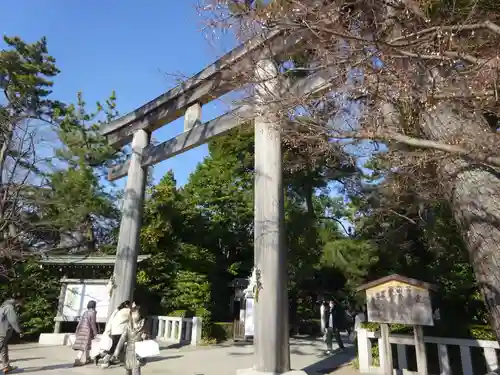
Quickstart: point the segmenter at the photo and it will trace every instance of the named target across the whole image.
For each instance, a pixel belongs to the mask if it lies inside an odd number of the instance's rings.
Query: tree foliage
[[[103,245],[109,245],[114,231],[118,224],[119,214],[115,201],[116,195],[102,184],[101,179],[110,163],[121,160],[123,154],[110,147],[99,131],[102,124],[116,117],[116,98],[114,92],[106,102],[105,106],[97,103],[95,112],[88,112],[82,94],[78,93],[76,104],[67,105],[59,113],[60,119],[56,126],[56,132],[61,145],[55,149],[56,160],[52,163],[54,167],[46,174],[47,188],[44,201],[40,206],[43,216],[42,221],[48,223],[59,236],[59,243],[54,245],[64,248],[79,248],[94,250]]]
[[[0,188],[2,192],[0,202],[0,230],[1,256],[7,263],[18,260],[24,251],[35,243],[38,229],[32,220],[35,203],[33,197],[40,184],[39,176],[40,168],[44,161],[44,156],[38,153],[39,149],[38,145],[43,144],[43,133],[54,118],[54,112],[60,107],[60,103],[50,99],[52,80],[58,73],[54,58],[48,54],[47,44],[44,38],[30,45],[17,37],[3,37],[6,48],[0,51],[0,86],[3,96],[0,106]],[[8,273],[8,266],[4,264],[4,269],[0,273],[5,277]]]
[[[500,233],[499,224],[500,181],[498,177],[499,157],[497,79],[499,65],[496,48],[500,37],[500,9],[495,1],[431,1],[409,0],[400,4],[376,1],[351,2],[342,0],[322,2],[276,0],[271,2],[206,0],[204,7],[213,29],[236,29],[241,41],[266,29],[277,27],[287,34],[300,34],[302,43],[286,57],[282,53],[276,63],[284,79],[293,74],[323,76],[330,89],[316,95],[302,95],[291,90],[276,97],[275,114],[287,126],[291,119],[303,123],[300,127],[283,126],[283,133],[291,143],[326,141],[322,143],[324,153],[348,147],[361,149],[368,139],[378,147],[380,141],[385,142],[388,166],[386,177],[397,184],[392,200],[404,203],[408,195],[398,195],[414,188],[411,211],[425,205],[429,208],[446,201],[464,242],[498,337],[500,338],[500,278],[498,274]],[[254,72],[250,69],[235,76],[235,86],[252,82]],[[304,140],[304,131],[294,132],[297,128],[306,128],[311,136]],[[405,216],[400,207],[391,212]]]
[[[54,59],[49,53],[45,37],[30,45],[18,37],[4,37],[5,47],[0,53],[0,84],[4,97],[0,105],[0,186],[2,192],[0,202],[0,255],[1,273],[0,296],[5,299],[18,292],[28,299],[21,317],[27,333],[36,333],[51,329],[59,295],[58,279],[62,276],[59,270],[42,268],[36,261],[56,250],[66,253],[78,250],[93,251],[113,243],[113,236],[119,217],[112,191],[105,188],[101,180],[105,165],[121,157],[122,153],[111,149],[98,131],[102,122],[111,120],[117,115],[114,93],[103,107],[98,102],[96,112],[88,112],[82,95],[78,93],[75,105],[56,101],[52,92],[53,82],[59,72]]]
[[[363,145],[352,131],[345,133],[345,118],[338,116],[341,101],[351,103],[349,110],[356,111],[355,104],[367,109],[366,92],[354,100],[329,96],[302,101],[304,112],[294,117],[287,110],[283,122],[290,131],[283,138],[284,159],[285,229],[289,261],[288,269],[291,322],[296,325],[315,316],[315,304],[321,296],[334,295],[347,301],[355,298],[354,290],[362,282],[396,272],[437,283],[442,287],[441,302],[445,315],[457,311],[453,320],[485,322],[485,311],[478,299],[479,292],[467,254],[467,246],[448,201],[435,189],[431,192],[415,177],[426,175],[429,182],[439,179],[439,161],[417,163],[411,149],[389,147],[390,152],[373,158],[365,167],[373,168],[370,177],[356,165]],[[119,221],[116,191],[102,183],[103,172],[109,164],[125,156],[109,147],[98,131],[102,123],[117,116],[114,93],[103,105],[98,103],[95,111],[89,112],[82,94],[78,94],[75,105],[48,100],[52,79],[58,72],[53,58],[48,53],[45,39],[30,46],[17,38],[7,39],[8,49],[0,53],[0,77],[8,102],[1,108],[5,170],[8,160],[17,160],[24,173],[36,176],[35,180],[18,180],[29,194],[1,203],[3,230],[13,224],[14,232],[0,231],[5,236],[22,237],[30,254],[42,254],[48,249],[113,252],[114,237]],[[232,291],[227,284],[236,277],[249,277],[253,263],[254,137],[248,126],[209,142],[209,154],[195,169],[184,186],[179,187],[171,171],[156,184],[150,179],[141,234],[141,251],[152,256],[137,274],[137,295],[152,313],[165,314],[182,310],[203,316],[206,336],[211,334],[211,322],[231,319],[229,305]],[[56,307],[58,270],[39,268],[32,258],[16,264],[4,262],[22,282],[1,284],[0,292],[3,298],[16,291],[29,297],[23,320],[32,332],[50,329],[51,317]],[[32,145],[28,153],[15,153],[17,131],[27,119],[49,123],[57,138],[51,163],[42,168],[34,164]],[[317,11],[300,8],[300,15],[292,15],[286,2],[274,1],[269,9],[265,2],[231,10],[240,23],[284,15],[284,20],[306,27],[299,17]],[[306,75],[332,51],[331,45],[322,56],[306,51],[281,62],[287,78],[293,80]],[[405,136],[420,137],[413,125],[415,107],[410,106],[405,118]],[[339,63],[339,75],[347,74],[354,54],[347,49]],[[322,17],[319,23],[328,30],[317,30],[324,48],[326,36],[337,30]],[[376,75],[371,61],[363,65],[367,73]],[[366,119],[360,116],[356,122],[364,124]],[[379,5],[366,3],[371,10]],[[323,13],[330,17],[328,6]]]

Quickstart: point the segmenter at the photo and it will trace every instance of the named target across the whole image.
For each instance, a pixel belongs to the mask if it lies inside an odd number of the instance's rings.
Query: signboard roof
[[[437,291],[438,287],[437,285],[425,282],[415,279],[402,276],[398,274],[391,274],[393,275],[386,276],[362,285],[357,288],[357,292],[370,289],[386,283],[392,281],[396,281],[432,291]]]

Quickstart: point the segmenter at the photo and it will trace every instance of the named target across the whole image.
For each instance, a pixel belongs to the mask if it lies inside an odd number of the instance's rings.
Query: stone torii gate
[[[286,34],[280,30],[271,30],[239,46],[193,77],[132,112],[104,126],[101,133],[107,137],[109,144],[120,147],[131,142],[132,152],[130,160],[109,170],[108,179],[113,180],[127,176],[114,273],[116,288],[113,293],[111,304],[113,309],[122,301],[132,298],[135,285],[140,229],[148,167],[205,143],[211,138],[226,134],[232,129],[254,119],[255,133],[255,181],[254,255],[256,272],[259,276],[259,297],[255,305],[254,368],[242,371],[249,374],[282,374],[290,371],[290,361],[288,327],[287,254],[284,244],[283,226],[284,222],[281,139],[279,126],[273,118],[269,103],[280,97],[280,93],[315,94],[328,88],[328,72],[319,72],[290,84],[282,79],[272,58],[280,56],[300,46],[303,39],[300,34]],[[253,68],[256,80],[255,95],[252,103],[243,105],[217,118],[204,123],[201,122],[201,109],[203,105],[237,88],[232,78],[238,73]],[[149,145],[151,132],[177,119],[184,114],[184,132],[156,146]]]

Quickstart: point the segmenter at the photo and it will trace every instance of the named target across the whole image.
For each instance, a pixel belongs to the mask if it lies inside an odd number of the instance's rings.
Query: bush
[[[432,327],[424,327],[424,335],[428,336],[469,339],[486,340],[496,341],[496,337],[490,326],[484,325],[461,325],[457,324],[454,328],[449,325],[442,324]],[[400,334],[413,334],[413,326],[398,324],[390,324],[389,327],[391,333]],[[374,366],[379,366],[379,357],[378,342],[372,343],[372,358]],[[362,327],[370,331],[375,332],[380,330],[380,324],[371,322],[362,323]],[[359,360],[357,356],[356,359],[351,363],[355,368],[359,368]]]
[[[211,312],[208,309],[202,308],[196,310],[195,315],[196,316],[201,318],[202,320],[202,339],[207,340],[213,337],[212,335],[213,331],[213,324],[211,316]]]
[[[10,282],[0,283],[0,305],[7,299],[11,298],[13,294],[20,294],[25,300],[19,316],[21,326],[26,336],[27,340],[30,336],[36,340],[40,333],[51,332],[54,326],[54,317],[56,314],[60,290],[59,277],[54,270],[47,268],[40,268],[40,265],[33,261],[29,260],[13,265],[19,281],[17,282]]]
[[[218,342],[227,341],[225,340],[233,339],[234,335],[234,323],[224,322],[216,322],[218,323],[213,323],[212,331],[211,333],[211,337],[215,339]]]
[[[321,334],[321,325],[319,320],[313,319],[306,319],[298,321],[297,332],[298,334],[315,335]]]
[[[448,324],[439,324],[432,327],[424,327],[424,334],[428,336],[469,339],[488,340],[496,341],[496,337],[490,326],[486,325]],[[413,334],[413,327],[408,325],[398,324],[390,324],[389,327],[391,333],[400,334]],[[362,327],[370,331],[376,332],[380,330],[380,324],[371,322],[364,322]]]
[[[175,310],[168,314],[168,316],[186,318],[191,318],[195,316],[194,312],[190,310],[186,309],[184,310]]]
[[[495,334],[492,330],[490,326],[482,325],[471,325],[469,328],[472,337],[477,339],[484,340],[496,341],[497,339]]]
[[[413,332],[413,326],[401,324],[389,324],[389,329],[391,333],[402,334],[409,334]],[[363,324],[362,322],[362,327],[370,331],[376,332],[380,330],[380,324],[378,323],[368,322],[364,322]]]

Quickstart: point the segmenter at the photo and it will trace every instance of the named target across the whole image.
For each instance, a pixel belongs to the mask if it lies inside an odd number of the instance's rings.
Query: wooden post
[[[60,279],[61,284],[61,288],[58,300],[58,307],[56,315],[54,329],[54,333],[61,333],[61,327],[62,323],[60,319],[62,318],[63,314],[64,307],[64,303],[67,287],[67,283],[65,282],[65,278]]]
[[[142,130],[137,130],[134,134],[132,144],[132,153],[129,166],[126,186],[123,200],[122,213],[114,271],[114,276],[116,287],[113,291],[109,307],[108,315],[123,301],[132,299],[135,287],[137,264],[137,260],[139,252],[139,238],[145,191],[147,176],[147,168],[141,167],[141,161],[143,150],[149,143],[150,137],[146,131]]]
[[[428,375],[427,363],[426,350],[424,340],[423,327],[415,325],[414,328],[414,333],[415,347],[417,367],[417,371],[419,375]]]
[[[393,371],[393,365],[391,345],[389,339],[389,325],[385,323],[380,323],[381,332],[381,336],[383,347],[383,352],[384,354],[382,359],[381,357],[381,366],[383,370],[384,375],[392,375]]]
[[[199,125],[201,122],[201,110],[202,112],[201,106],[199,103],[195,103],[186,110],[184,117],[184,131],[188,131],[189,130],[194,126]]]
[[[358,356],[359,362],[359,369],[361,373],[368,373],[371,371],[372,363],[372,347],[371,342],[367,335],[367,329],[359,329],[357,335]]]
[[[254,371],[272,374],[281,374],[290,371],[290,358],[288,328],[287,256],[287,250],[284,244],[283,228],[284,224],[284,197],[282,177],[282,157],[281,140],[279,124],[272,118],[272,109],[266,108],[267,113],[259,113],[255,119],[255,197],[254,242],[255,265],[258,276],[258,291],[255,296],[255,329],[254,344],[255,360]],[[257,105],[270,104],[279,89],[276,66],[272,60],[262,60],[257,63],[255,72],[257,83],[255,92]]]

